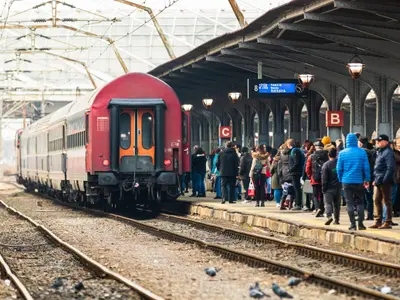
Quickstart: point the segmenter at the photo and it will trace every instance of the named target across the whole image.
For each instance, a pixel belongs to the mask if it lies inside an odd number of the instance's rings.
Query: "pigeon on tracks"
[[[210,267],[205,269],[204,268],[205,273],[209,276],[211,277],[215,277],[220,270],[220,269],[214,267]]]
[[[280,286],[275,283],[272,284],[272,289],[275,294],[282,299],[283,298],[287,298],[291,299],[294,297],[287,292],[283,289],[279,287]]]
[[[288,286],[293,287],[293,286],[297,286],[299,283],[303,281],[301,278],[293,277],[291,277],[288,282]]]
[[[60,287],[64,286],[64,278],[58,277],[57,277],[51,286],[51,288],[56,289],[60,288]]]
[[[250,286],[249,290],[250,296],[251,298],[260,299],[264,297],[270,297],[270,296],[264,293],[261,289],[258,282],[257,283],[256,281],[255,286]]]
[[[85,287],[82,281],[79,281],[78,283],[74,285],[74,289],[77,291],[80,291],[85,288]]]

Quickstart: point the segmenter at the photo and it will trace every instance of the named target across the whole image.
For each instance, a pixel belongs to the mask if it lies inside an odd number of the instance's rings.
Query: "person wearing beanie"
[[[324,195],[324,199],[326,215],[328,219],[325,223],[325,225],[329,225],[333,222],[332,214],[333,212],[334,220],[334,224],[339,224],[340,212],[340,203],[342,187],[338,179],[337,172],[337,152],[336,148],[331,148],[328,153],[329,159],[322,167],[322,191]]]
[[[330,137],[326,136],[324,136],[321,141],[324,146],[331,143],[331,141]]]
[[[389,142],[389,136],[382,134],[377,137],[376,144],[378,150],[374,170],[374,188],[375,220],[375,224],[369,228],[389,229],[392,228],[392,200],[391,202],[392,188],[394,183],[395,167],[396,164],[393,151],[390,147]],[[383,217],[383,205],[386,204],[386,218],[384,223],[382,225]]]
[[[306,173],[308,177],[312,186],[313,194],[313,200],[316,213],[315,217],[322,217],[324,212],[324,205],[323,198],[321,180],[322,182],[322,167],[324,163],[328,161],[328,157],[327,152],[323,150],[324,144],[320,141],[313,143],[316,150],[307,160],[306,165]]]
[[[364,184],[368,187],[370,180],[370,168],[366,152],[358,147],[358,141],[356,135],[351,133],[346,136],[346,148],[340,152],[337,164],[337,173],[339,181],[343,184],[344,194],[346,201],[348,213],[351,225],[350,225],[349,230],[357,230],[354,209],[355,205],[357,207],[358,217],[358,230],[367,230],[363,223],[364,217],[364,195],[365,191]]]

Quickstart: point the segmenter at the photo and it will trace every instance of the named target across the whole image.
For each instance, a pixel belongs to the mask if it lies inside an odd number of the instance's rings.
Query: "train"
[[[24,129],[18,130],[16,134],[17,168],[17,182],[25,186],[28,191],[36,191],[64,201],[75,202],[81,205],[99,206],[105,210],[140,206],[156,209],[164,202],[176,200],[180,194],[179,190],[181,175],[190,171],[190,114],[182,110],[180,101],[173,89],[168,84],[146,73],[128,73],[89,93],[80,97],[56,111],[40,119]]]

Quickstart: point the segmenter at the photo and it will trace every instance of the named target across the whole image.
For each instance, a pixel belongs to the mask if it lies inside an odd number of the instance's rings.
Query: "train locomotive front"
[[[41,126],[33,124],[22,132],[18,150],[21,156],[19,171],[19,181],[27,186],[66,200],[102,205],[106,208],[143,205],[155,208],[163,201],[174,200],[179,196],[180,174],[189,171],[189,116],[183,112],[178,98],[172,88],[162,81],[147,74],[131,73],[118,78],[86,97],[80,98],[38,122]],[[40,160],[47,156],[47,164],[45,170]],[[39,147],[40,143],[47,142],[47,147]],[[48,137],[45,142],[40,137]],[[47,171],[47,177],[42,173]]]

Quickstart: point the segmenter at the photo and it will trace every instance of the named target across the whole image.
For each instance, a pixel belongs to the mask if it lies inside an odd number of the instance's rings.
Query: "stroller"
[[[290,183],[286,182],[282,185],[283,193],[282,191],[282,196],[280,202],[280,209],[283,210],[290,210],[293,206],[294,201],[295,197],[295,191],[293,185]]]

